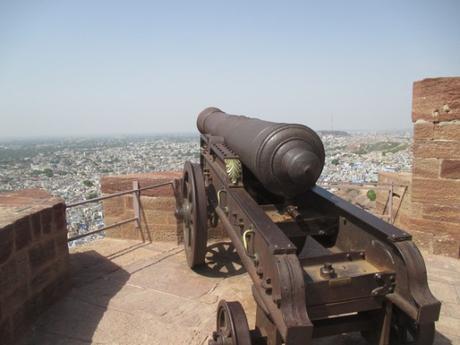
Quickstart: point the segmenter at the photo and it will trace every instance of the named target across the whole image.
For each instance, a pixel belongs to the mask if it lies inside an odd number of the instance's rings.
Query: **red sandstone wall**
[[[43,190],[35,189],[0,194],[0,344],[12,344],[23,334],[29,324],[49,305],[65,291],[68,284],[69,267],[65,213],[65,205],[61,199],[52,197]]]
[[[459,257],[460,243],[460,77],[455,78],[442,78],[426,79],[414,83],[413,92],[412,120],[414,124],[414,132],[412,192],[412,218],[410,222],[411,229],[424,232],[433,235],[436,242],[435,253],[446,254]]]
[[[183,233],[182,224],[177,222],[175,215],[176,201],[171,185],[155,189],[150,189],[141,192],[140,204],[141,208],[141,214],[140,227],[136,227],[136,223],[134,222],[122,225],[106,231],[106,236],[112,238],[133,239],[145,241],[170,241],[181,242],[183,238],[182,231]],[[135,174],[116,176],[105,176],[101,178],[101,189],[104,194],[109,194],[121,191],[132,189],[132,181],[138,180],[140,187],[167,182],[181,177],[183,172],[160,172],[158,173],[151,173]],[[134,217],[133,200],[133,195],[125,195],[125,196],[108,199],[103,201],[104,219],[106,226],[112,224]],[[209,231],[209,238],[223,238],[223,232],[221,227]]]

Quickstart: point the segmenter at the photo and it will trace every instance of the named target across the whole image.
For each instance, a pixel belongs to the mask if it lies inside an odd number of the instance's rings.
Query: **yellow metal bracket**
[[[247,253],[248,249],[248,235],[255,233],[256,232],[252,229],[248,229],[244,231],[242,237],[244,247]]]

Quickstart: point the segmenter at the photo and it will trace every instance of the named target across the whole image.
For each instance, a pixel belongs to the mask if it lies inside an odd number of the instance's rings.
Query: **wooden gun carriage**
[[[324,165],[324,149],[321,141],[315,132],[306,126],[274,123],[242,116],[228,115],[215,108],[207,108],[198,116],[198,128],[201,133],[200,165],[186,162],[179,192],[178,214],[183,221],[185,250],[188,264],[192,269],[204,263],[207,243],[207,229],[221,221],[253,283],[252,292],[257,305],[255,329],[250,330],[243,308],[239,302],[220,301],[217,313],[217,327],[209,343],[213,345],[274,344],[303,345],[312,344],[313,338],[358,331],[370,343],[432,345],[435,332],[434,323],[439,317],[440,303],[429,291],[424,260],[409,234],[360,209],[315,185]]]

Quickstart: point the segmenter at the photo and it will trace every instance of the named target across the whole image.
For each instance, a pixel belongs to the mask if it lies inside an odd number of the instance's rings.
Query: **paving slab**
[[[141,243],[137,241],[103,239],[72,249],[71,254],[73,287],[71,291],[42,315],[22,341],[22,345],[55,345],[68,344],[72,345],[103,344],[125,345],[184,344],[205,344],[215,325],[215,313],[219,299],[239,300],[245,308],[250,326],[254,324],[256,307],[251,294],[251,282],[241,265],[236,254],[229,243],[218,243],[208,246],[207,266],[195,272],[187,267],[183,248],[173,243]],[[435,295],[444,302],[440,320],[437,325],[436,345],[460,344],[460,260],[425,254],[430,286]],[[330,345],[367,344],[359,335],[353,334],[319,339],[313,342],[318,345]]]

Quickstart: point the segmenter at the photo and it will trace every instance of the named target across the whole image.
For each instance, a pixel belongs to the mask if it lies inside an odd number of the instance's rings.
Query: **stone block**
[[[418,231],[428,232],[436,234],[450,234],[455,235],[459,234],[459,228],[458,223],[445,222],[433,220],[422,218],[418,218],[412,217],[410,221],[410,229]]]
[[[27,332],[28,324],[29,326],[28,319],[27,310],[25,305],[21,305],[13,314],[11,318],[12,331],[14,339],[19,339]]]
[[[122,207],[104,207],[104,217],[117,217],[118,221],[121,221],[123,216],[126,216],[126,220],[128,218],[134,217],[134,212],[133,214],[132,209],[130,213],[126,208]]]
[[[123,208],[125,207],[125,203],[124,198],[125,200],[126,195],[124,196],[115,197],[107,199],[106,199],[102,201],[104,210],[105,209],[108,208]]]
[[[460,160],[443,160],[441,164],[440,175],[442,178],[455,179],[460,179]]]
[[[43,311],[44,307],[45,307],[42,302],[41,294],[37,294],[29,297],[24,303],[24,307],[26,320],[27,322],[31,322],[37,318]]]
[[[66,212],[66,208],[64,203],[59,203],[53,206],[54,226],[56,231],[62,231],[67,232]]]
[[[450,257],[460,258],[460,243],[459,239],[448,235],[442,236],[436,236],[433,242],[433,254],[437,255],[452,256]]]
[[[5,296],[4,303],[4,311],[6,315],[12,315],[18,309],[22,307],[23,303],[27,300],[29,291],[25,281],[20,285],[15,287],[10,293]]]
[[[436,179],[420,178],[413,176],[412,195],[412,201],[424,204],[435,204],[455,206],[455,207],[460,206],[460,181],[444,179]]]
[[[28,280],[30,276],[30,270],[28,256],[28,252],[25,250],[15,254],[14,259],[16,262],[17,273],[18,281],[22,281],[23,282]]]
[[[159,197],[141,196],[140,200],[140,204],[143,209],[150,210],[157,210],[175,212],[176,206],[176,200],[173,196]],[[124,199],[125,202],[124,207],[129,209],[133,209],[133,195],[127,195]]]
[[[41,224],[40,213],[35,213],[30,216],[31,225],[31,229],[33,236],[34,240],[38,240],[40,238],[41,234]]]
[[[2,320],[4,321],[0,320],[0,340],[1,338],[3,344],[7,345],[13,343],[13,338],[11,326],[9,317],[8,319]]]
[[[436,158],[421,158],[415,157],[413,160],[413,176],[418,177],[431,178],[435,178],[439,177],[440,164],[440,160]]]
[[[42,269],[33,276],[30,283],[31,289],[33,292],[37,292],[42,290],[45,286],[52,282],[55,277],[55,272],[52,266],[48,264],[48,266]]]
[[[381,185],[388,185],[392,183],[395,185],[409,186],[411,183],[412,174],[408,172],[387,172],[381,171],[378,175],[378,184]]]
[[[51,282],[46,286],[44,288],[40,294],[40,296],[42,307],[46,307],[51,305],[58,299],[60,298],[66,293],[70,286],[69,281],[65,275],[60,275],[58,279],[56,279]]]
[[[449,205],[437,205],[428,203],[426,204],[414,204],[414,209],[422,210],[421,215],[422,218],[428,219],[445,222],[460,223],[460,207],[457,207]]]
[[[430,158],[453,159],[460,159],[460,141],[448,141],[435,140],[431,141],[418,141],[414,142],[413,147],[413,153],[414,157],[419,158]]]
[[[20,219],[14,224],[15,242],[15,247],[17,251],[22,249],[27,246],[28,246],[31,241],[32,237],[31,235],[30,222],[29,217],[25,217],[21,219]]]
[[[434,139],[437,140],[443,140],[460,141],[460,120],[454,120],[456,121],[442,122],[434,125]]]
[[[420,119],[436,122],[437,121],[444,121],[456,119],[460,119],[460,77],[452,77],[450,78],[433,78],[425,79],[420,81],[414,82],[413,87],[412,116],[412,121],[415,122]]]
[[[177,221],[177,220],[173,213],[171,212],[160,211],[153,209],[154,210],[147,209],[143,209],[142,212],[141,223],[145,222],[152,225],[176,225]]]
[[[106,231],[105,232],[105,236],[111,238],[115,238],[119,239],[124,238],[121,232],[122,226],[117,226],[117,227],[110,229]]]
[[[0,265],[1,265],[7,261],[10,257],[13,251],[14,243],[14,230],[13,225],[8,225],[0,229]]]
[[[10,260],[0,268],[0,295],[3,295],[10,291],[16,287],[18,283],[18,278],[16,261],[14,260]]]
[[[176,201],[174,197],[142,197],[141,200],[141,206],[145,209],[151,209],[161,211],[167,211],[173,213],[175,212],[176,206]]]
[[[123,225],[113,232],[113,233],[117,234],[117,231],[120,236],[120,238],[126,239],[130,239],[146,241],[151,241],[152,239],[148,237],[148,234],[146,234],[146,229],[142,228],[137,228],[134,223],[135,222]]]
[[[68,242],[68,238],[67,233],[60,233],[55,236],[55,243],[56,251],[57,255],[62,255],[67,256],[69,253]]]
[[[150,235],[152,240],[155,241],[177,241],[177,226],[161,225],[155,225],[151,227],[150,228]]]
[[[105,194],[109,194],[132,189],[132,182],[138,180],[140,188],[144,187],[168,182],[173,180],[182,176],[182,172],[156,172],[158,173],[153,173],[131,174],[119,176],[103,176],[101,179],[101,191]],[[169,196],[173,195],[171,186],[169,185],[163,187],[144,190],[140,193],[144,196]]]
[[[411,221],[412,217],[412,214],[407,212],[398,212],[398,215],[394,225],[402,229],[407,230],[411,229],[411,225],[412,225]]]
[[[433,122],[423,121],[425,120],[418,120],[414,125],[414,135],[413,137],[415,141],[418,140],[432,140],[434,137],[434,126]]]
[[[68,258],[67,257],[63,257],[63,258],[56,260],[53,265],[53,269],[55,273],[55,280],[58,280],[67,279],[69,275],[69,269],[70,263]]]
[[[45,265],[51,260],[55,258],[56,252],[53,238],[42,244],[37,245],[29,250],[29,261],[32,274],[35,274],[36,271]]]
[[[52,208],[48,208],[43,210],[40,212],[41,219],[42,231],[44,234],[48,234],[52,232],[53,220],[53,213]]]

